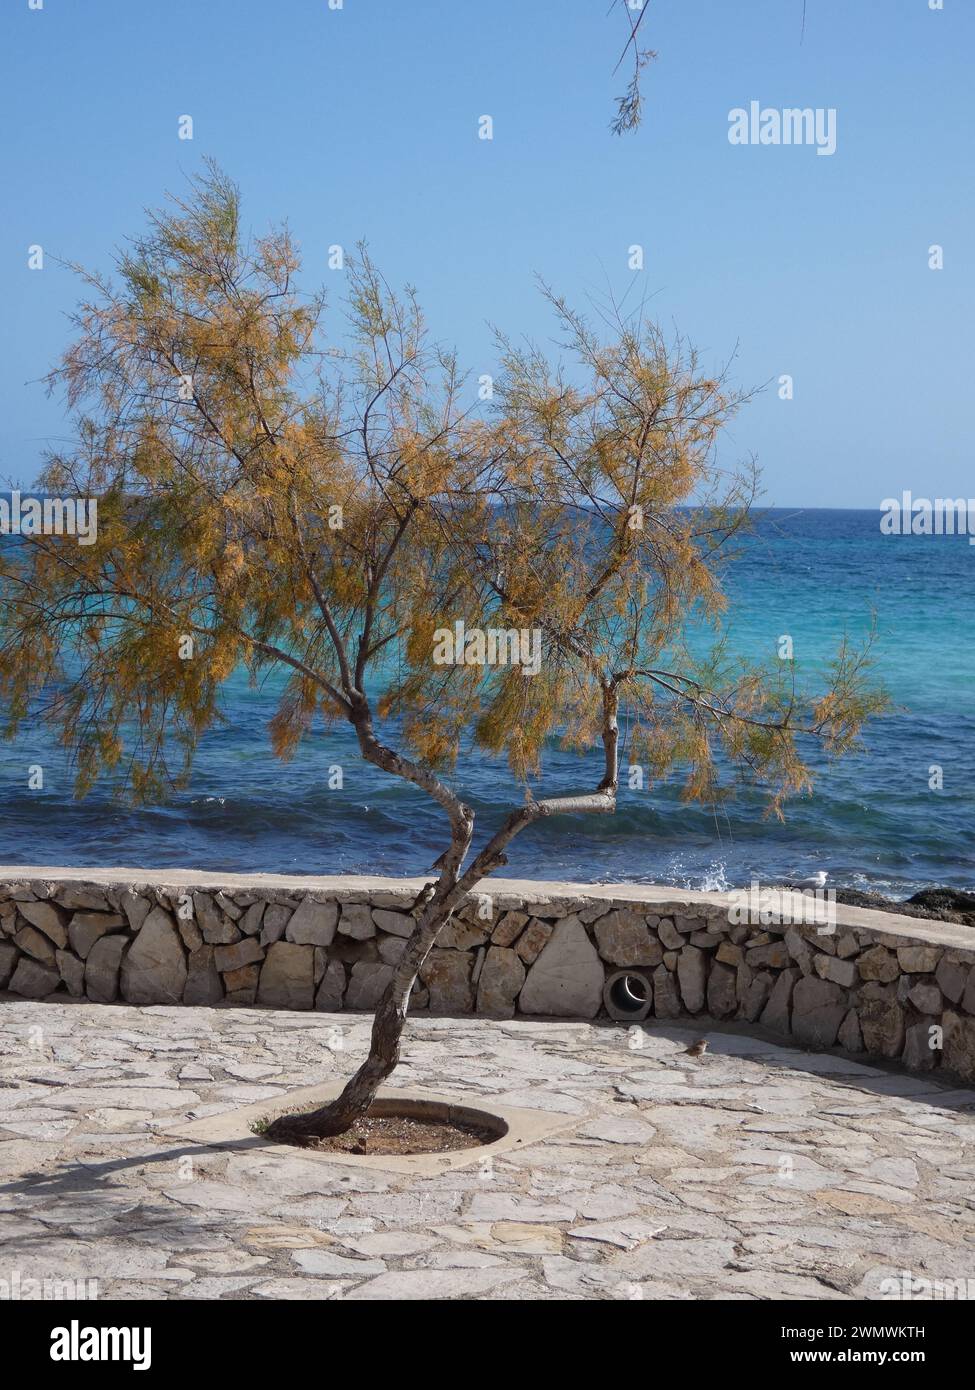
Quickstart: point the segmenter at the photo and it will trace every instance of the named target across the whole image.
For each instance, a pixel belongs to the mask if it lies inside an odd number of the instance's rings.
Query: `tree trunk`
[[[372,1029],[369,1055],[335,1100],[311,1112],[281,1116],[269,1125],[266,1134],[270,1139],[319,1138],[345,1133],[369,1108],[381,1086],[399,1063],[401,1038],[407,1015],[410,994],[419,972],[438,936],[453,913],[458,893],[440,899],[434,898],[423,911],[376,1009]]]
[[[464,872],[459,872],[472,840],[474,813],[434,778],[382,746],[374,739],[363,700],[355,705],[353,718],[364,754],[372,762],[423,787],[448,810],[452,824],[452,844],[440,861],[442,873],[436,885],[423,890],[429,895],[390,982],[379,1003],[373,1022],[369,1055],[334,1102],[309,1113],[278,1117],[265,1132],[270,1139],[322,1138],[344,1133],[369,1109],[380,1086],[398,1064],[410,993],[420,969],[454,910],[482,879],[506,863],[505,847],[523,828],[546,816],[579,812],[614,813],[618,780],[618,702],[615,683],[607,678],[603,684],[603,735],[606,771],[595,793],[535,800],[512,811]]]

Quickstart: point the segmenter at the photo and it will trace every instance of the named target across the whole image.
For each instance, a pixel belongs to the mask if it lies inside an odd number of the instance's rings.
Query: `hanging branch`
[[[617,135],[638,128],[642,118],[641,74],[645,65],[657,56],[655,52],[641,47],[638,32],[646,13],[646,6],[640,7],[635,19],[631,19],[631,11],[626,0],[618,0],[626,15],[629,29],[629,36],[614,70],[614,76],[632,51],[633,68],[630,81],[623,95],[617,98],[617,113],[611,124],[611,131]]]

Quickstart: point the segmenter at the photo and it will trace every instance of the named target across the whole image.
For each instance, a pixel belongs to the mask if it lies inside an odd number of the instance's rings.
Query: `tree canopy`
[[[241,664],[256,678],[272,666],[289,673],[271,731],[275,752],[288,757],[316,718],[350,717],[357,700],[378,693],[377,716],[399,718],[412,781],[433,790],[425,770],[451,770],[466,737],[507,757],[519,778],[538,775],[547,739],[586,749],[603,736],[606,691],[626,709],[632,747],[660,775],[680,767],[687,796],[717,798],[729,786],[723,772],[745,771],[767,787],[774,806],[809,782],[799,743],[809,733],[837,752],[847,748],[878,698],[862,688],[863,654],[844,646],[820,694],[800,694],[788,662],[750,670],[728,657],[719,630],[725,603],[715,559],[743,526],[755,486],[749,469],[729,476],[716,462],[715,439],[744,399],[641,315],[610,318],[604,335],[546,289],[566,350],[554,363],[539,348],[498,337],[500,367],[489,408],[480,411],[453,355],[430,341],[414,293],[391,291],[364,248],[348,266],[342,336],[324,340],[324,296],[300,291],[298,251],[286,228],[246,239],[235,186],[212,166],[186,198],[151,216],[149,231],[118,256],[115,278],[86,275],[89,295],[74,317],[78,335],[49,379],[76,415],[77,448],[50,456],[39,485],[48,493],[98,496],[98,540],[83,548],[60,536],[27,537],[1,555],[0,693],[10,734],[41,711],[77,756],[79,793],[110,769],[141,799],[154,799],[187,775],[196,742],[219,717],[221,684]],[[535,677],[514,665],[436,663],[435,636],[461,618],[469,629],[538,630],[543,656]],[[716,631],[704,654],[697,636],[708,622]]]

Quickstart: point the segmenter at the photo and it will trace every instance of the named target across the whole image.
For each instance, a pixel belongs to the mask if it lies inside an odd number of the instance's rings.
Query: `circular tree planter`
[[[463,1168],[509,1152],[515,1152],[577,1126],[580,1116],[516,1107],[492,1097],[483,1098],[490,1111],[470,1102],[481,1098],[432,1092],[411,1088],[407,1093],[391,1087],[380,1092],[370,1111],[378,1119],[391,1115],[472,1127],[481,1133],[472,1146],[448,1151],[390,1154],[344,1151],[294,1147],[265,1139],[260,1132],[270,1119],[267,1099],[188,1123],[184,1121],[163,1130],[167,1134],[211,1149],[215,1144],[247,1149],[264,1149],[271,1155],[301,1157],[302,1161],[345,1165],[430,1175]],[[298,1113],[320,1107],[340,1094],[344,1083],[337,1081],[298,1089],[275,1099],[274,1113]]]
[[[508,1134],[508,1124],[504,1119],[487,1111],[454,1103],[423,1099],[385,1097],[375,1100],[365,1115],[343,1134],[323,1139],[294,1139],[294,1146],[306,1150],[311,1149],[320,1153],[369,1154],[377,1156],[408,1156],[424,1154],[438,1154],[481,1147],[492,1144]]]
[[[640,1022],[649,1015],[653,1000],[652,985],[648,976],[639,970],[631,968],[616,971],[607,977],[603,991],[603,1002],[609,1016],[617,1021]]]

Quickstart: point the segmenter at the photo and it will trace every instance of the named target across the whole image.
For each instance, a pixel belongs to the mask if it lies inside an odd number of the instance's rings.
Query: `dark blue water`
[[[813,795],[789,802],[785,825],[763,819],[761,798],[747,790],[719,809],[681,804],[676,783],[646,791],[622,790],[616,817],[559,818],[526,831],[509,852],[508,876],[720,887],[828,870],[833,885],[871,886],[900,897],[930,883],[975,888],[975,548],[963,537],[884,537],[876,511],[770,512],[727,575],[733,648],[754,659],[769,657],[783,633],[792,636],[800,672],[816,670],[844,631],[857,638],[876,622],[876,667],[897,707],[866,733],[866,750],[820,770]],[[227,683],[226,724],[202,739],[190,788],[163,807],[132,809],[98,788],[81,803],[72,799],[72,774],[62,752],[39,730],[0,750],[0,861],[38,864],[178,866],[220,871],[422,874],[446,845],[443,816],[422,794],[360,763],[354,740],[344,728],[312,734],[292,763],[281,763],[270,754],[266,729],[275,706],[275,686],[252,691],[242,676]],[[478,840],[522,797],[503,762],[474,751],[461,759],[454,782],[478,814]],[[581,760],[552,747],[535,794],[590,788],[598,778],[598,759]],[[28,791],[28,766],[44,766],[45,789]],[[344,789],[328,790],[328,768],[342,766]],[[930,766],[943,768],[944,790],[929,790]]]

